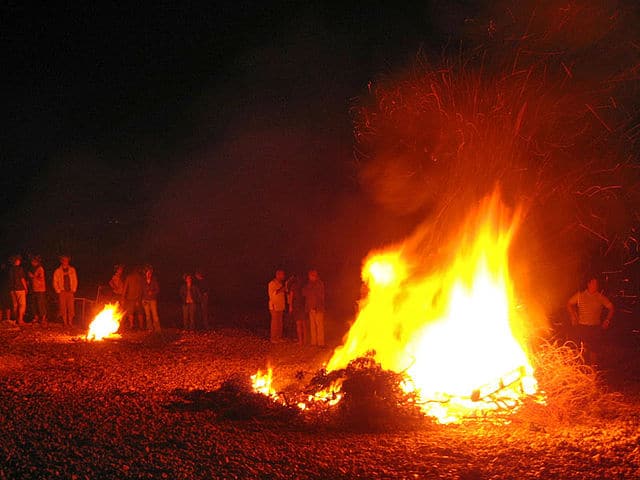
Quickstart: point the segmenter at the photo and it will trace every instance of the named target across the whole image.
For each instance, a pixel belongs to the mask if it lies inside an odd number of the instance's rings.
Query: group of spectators
[[[130,330],[138,329],[160,332],[161,328],[158,312],[158,295],[160,291],[159,284],[151,265],[132,267],[124,277],[125,266],[120,264],[114,267],[114,273],[109,283],[112,295],[112,301],[119,301],[124,311],[125,326]]]
[[[277,270],[274,277],[268,284],[269,309],[271,318],[270,338],[273,343],[282,342],[285,318],[294,326],[298,343],[325,346],[325,288],[317,270],[309,270],[306,282],[294,274],[285,280],[285,270]],[[41,257],[37,255],[30,257],[29,266],[25,268],[21,255],[13,255],[1,277],[4,284],[0,286],[0,320],[14,318],[17,325],[24,325],[27,306],[32,314],[32,322],[46,326],[49,319],[47,300],[47,281]],[[157,332],[161,330],[158,308],[159,283],[151,265],[130,267],[125,274],[125,266],[120,264],[114,267],[114,272],[109,284],[111,302],[119,302],[124,312],[124,327],[132,330],[137,328]],[[597,277],[590,276],[586,289],[573,295],[567,305],[571,323],[577,330],[577,336],[585,351],[585,355],[592,364],[596,362],[600,332],[609,328],[615,307],[600,291]],[[182,327],[186,330],[207,329],[211,328],[209,308],[209,291],[205,277],[199,270],[192,274],[184,274],[179,293],[182,306]],[[59,307],[58,316],[66,328],[74,326],[75,310],[74,305],[78,284],[77,270],[70,264],[70,255],[60,255],[59,265],[53,272],[51,285],[57,297]],[[606,319],[602,321],[602,309],[607,309]]]
[[[28,302],[33,315],[33,322],[46,326],[49,318],[47,304],[47,285],[45,272],[40,255],[30,257],[30,268],[24,269],[22,256],[14,254],[9,260],[7,270],[3,276],[6,284],[2,289],[2,308],[0,308],[0,320],[4,314],[7,320],[15,317],[16,325],[24,325]],[[64,326],[71,327],[75,316],[74,301],[78,285],[78,279],[76,269],[70,265],[70,257],[66,255],[59,256],[60,266],[54,271],[52,279],[52,287],[58,297],[59,307],[59,314],[62,319]]]
[[[316,346],[325,346],[325,327],[324,323],[325,305],[325,288],[317,270],[310,270],[307,275],[307,280],[304,284],[300,278],[294,275],[289,277],[285,282],[286,275],[284,270],[277,270],[274,277],[268,284],[269,309],[271,318],[270,333],[271,342],[278,343],[283,341],[283,330],[285,313],[295,325],[297,339],[300,344],[308,344]]]
[[[15,320],[16,325],[26,325],[25,317],[29,311],[31,323],[47,326],[50,318],[47,298],[48,292],[47,279],[41,257],[37,255],[29,257],[29,265],[24,266],[22,255],[12,255],[7,264],[2,265],[0,292],[0,320]],[[124,312],[123,328],[138,329],[159,332],[161,329],[158,311],[158,298],[160,287],[152,265],[136,266],[127,269],[125,265],[119,264],[114,266],[114,272],[108,284],[109,288],[106,295],[99,290],[97,303],[118,302]],[[179,294],[182,304],[182,325],[185,330],[210,329],[209,291],[205,277],[199,270],[195,274],[184,274]],[[76,269],[71,265],[69,255],[61,255],[59,259],[60,263],[53,273],[50,284],[57,297],[59,310],[52,316],[61,319],[64,327],[73,327],[75,316],[75,297],[78,287],[78,277]]]
[[[130,268],[125,277],[125,265],[115,265],[114,273],[109,283],[113,299],[120,302],[125,313],[126,327],[132,330],[137,328],[158,333],[161,329],[158,311],[158,296],[161,289],[152,265]],[[179,293],[182,305],[182,327],[186,330],[196,330],[197,326],[203,329],[210,329],[209,302],[209,292],[204,275],[200,271],[193,274],[184,274]]]

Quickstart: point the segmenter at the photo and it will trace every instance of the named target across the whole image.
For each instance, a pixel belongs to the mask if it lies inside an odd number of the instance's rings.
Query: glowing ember
[[[124,314],[119,309],[117,304],[107,304],[103,309],[94,319],[89,326],[89,329],[87,335],[87,340],[101,340],[105,338],[117,336],[117,332],[120,325],[120,320]]]
[[[272,370],[269,366],[267,373],[263,374],[261,370],[260,370],[255,374],[251,376],[252,386],[254,392],[260,393],[267,396],[275,397],[276,393],[272,386]]]

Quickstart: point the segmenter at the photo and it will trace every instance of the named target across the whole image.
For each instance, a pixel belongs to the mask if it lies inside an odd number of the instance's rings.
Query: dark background
[[[110,277],[114,263],[154,264],[161,283],[163,301],[174,302],[182,273],[200,269],[211,279],[213,303],[227,313],[265,308],[267,283],[277,267],[299,274],[316,267],[327,284],[330,308],[335,318],[349,319],[359,294],[361,261],[370,250],[406,236],[422,219],[421,212],[385,206],[362,182],[361,158],[354,153],[353,107],[369,102],[370,87],[381,77],[399,75],[419,59],[439,59],[445,50],[453,58],[475,38],[487,41],[492,11],[527,24],[529,15],[562,31],[564,16],[575,20],[569,32],[580,38],[560,37],[560,46],[570,45],[587,70],[594,52],[617,70],[614,44],[606,40],[587,50],[596,27],[580,28],[580,19],[593,17],[593,10],[626,14],[608,2],[595,2],[591,11],[579,1],[568,10],[561,2],[528,2],[526,8],[519,3],[434,0],[408,3],[372,2],[339,6],[329,2],[213,2],[205,7],[166,3],[128,7],[106,2],[93,6],[30,8],[8,3],[1,8],[3,125],[0,155],[0,256],[41,254],[50,275],[60,253],[71,253],[80,278],[80,295],[91,298]],[[594,252],[611,250],[588,239],[592,246],[575,250]],[[567,270],[565,282],[573,289],[580,281]],[[617,17],[597,13],[593,18],[606,23]],[[623,22],[635,28],[633,17]]]
[[[199,267],[212,278],[213,297],[217,302],[256,306],[265,301],[264,287],[277,266],[297,273],[316,266],[327,282],[334,309],[348,312],[358,294],[360,262],[367,251],[407,232],[413,219],[379,210],[359,189],[349,109],[376,76],[406,65],[420,49],[436,49],[457,31],[473,8],[454,2],[427,2],[399,7],[383,1],[336,7],[319,2],[213,2],[205,8],[166,4],[129,8],[113,4],[33,9],[11,4],[3,6],[3,114],[0,186],[1,255],[38,253],[51,273],[59,253],[70,252],[80,275],[80,294],[93,297],[98,284],[108,282],[114,262],[155,264],[167,299],[173,299],[181,274]]]

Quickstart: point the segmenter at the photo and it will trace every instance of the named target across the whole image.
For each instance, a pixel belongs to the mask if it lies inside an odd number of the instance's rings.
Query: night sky
[[[206,8],[161,5],[131,8],[117,5],[29,9],[17,5],[3,7],[4,118],[2,150],[1,253],[41,253],[51,271],[60,252],[72,253],[86,294],[109,278],[113,263],[154,263],[165,285],[175,283],[181,273],[202,267],[215,280],[214,291],[220,301],[262,302],[264,284],[278,265],[298,273],[316,265],[335,289],[356,288],[361,259],[369,249],[405,232],[411,221],[378,210],[358,186],[349,109],[376,76],[404,68],[419,50],[436,49],[465,19],[463,6],[434,2],[400,8],[384,2],[334,8],[319,2],[213,2]]]

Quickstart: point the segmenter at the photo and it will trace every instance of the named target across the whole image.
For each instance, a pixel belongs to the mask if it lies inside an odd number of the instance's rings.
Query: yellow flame
[[[416,391],[426,413],[445,423],[489,409],[497,409],[496,395],[503,404],[514,405],[522,395],[535,393],[537,387],[532,368],[524,347],[524,320],[518,310],[508,266],[508,248],[519,219],[519,214],[507,215],[498,195],[494,193],[470,217],[453,243],[448,268],[422,273],[418,254],[404,246],[373,254],[365,261],[362,276],[368,287],[368,297],[360,303],[361,310],[343,345],[337,348],[327,366],[328,371],[343,368],[352,360],[374,350],[376,359],[386,369],[406,372],[411,380],[402,386],[407,391]]]
[[[258,369],[257,373],[251,376],[252,386],[254,392],[273,397],[277,395],[275,390],[272,387],[273,373],[271,367],[269,367],[266,373],[262,373],[262,371]]]
[[[423,232],[398,247],[371,254],[364,263],[362,277],[368,288],[367,297],[360,302],[360,311],[342,346],[337,348],[326,367],[327,372],[343,368],[352,360],[375,350],[375,358],[384,368],[408,374],[401,386],[405,392],[414,392],[425,413],[444,423],[456,422],[464,418],[500,408],[518,406],[521,397],[537,392],[537,384],[525,347],[525,320],[522,310],[518,308],[512,280],[509,271],[509,246],[519,222],[519,212],[509,214],[496,193],[484,201],[469,217],[458,234],[445,251],[451,251],[447,268],[432,269],[425,274],[420,248],[424,243]],[[312,403],[320,401],[332,406],[342,400],[341,381],[307,397],[307,402],[298,402],[300,410],[308,409]],[[271,386],[273,373],[270,367],[265,375],[259,371],[251,377],[254,390],[277,399],[277,395]]]
[[[119,310],[118,304],[107,304],[103,309],[94,319],[89,326],[87,337],[88,340],[101,340],[107,337],[115,335],[119,328],[121,319],[124,313]]]

